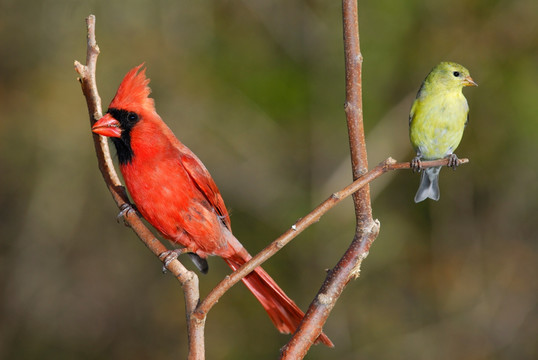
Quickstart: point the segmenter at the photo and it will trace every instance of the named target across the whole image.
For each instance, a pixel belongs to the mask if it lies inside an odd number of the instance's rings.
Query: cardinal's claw
[[[162,269],[163,273],[167,273],[167,266],[174,260],[175,260],[181,255],[187,252],[188,251],[184,248],[179,248],[181,249],[177,249],[166,251],[162,253],[161,253],[159,257],[164,264]]]
[[[124,217],[126,216],[128,212],[134,210],[131,204],[125,203],[120,207],[120,211],[116,217],[116,221],[119,223],[121,218],[122,220],[123,218],[123,223],[126,225]]]
[[[117,222],[119,223],[120,219],[122,219],[128,212],[133,210],[133,208],[130,204],[126,203],[125,203],[120,207],[120,211],[116,217]]]
[[[451,154],[447,156],[448,160],[448,162],[447,166],[452,168],[454,171],[459,165],[459,160],[456,154]]]
[[[415,172],[420,172],[423,170],[422,163],[419,156],[417,156],[411,160],[410,165],[410,166],[414,173]]]
[[[120,211],[116,217],[117,222],[119,223],[121,218],[122,220],[123,218],[125,226],[129,226],[128,225],[125,220],[125,216],[131,211],[135,211],[140,217],[140,215],[136,209],[135,205],[129,204],[130,203],[125,203],[120,207]]]

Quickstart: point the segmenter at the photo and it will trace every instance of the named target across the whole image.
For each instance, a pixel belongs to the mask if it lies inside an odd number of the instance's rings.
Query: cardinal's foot
[[[166,251],[160,254],[159,257],[164,264],[162,269],[163,273],[166,273],[167,269],[167,267],[172,261],[177,259],[180,255],[188,251],[184,248],[179,248],[181,249],[177,249]]]
[[[135,206],[128,203],[124,203],[120,208],[120,211],[116,217],[117,222],[119,223],[121,218],[122,220],[123,218],[125,226],[129,225],[125,222],[125,217],[129,212],[134,211],[136,212],[137,211]]]

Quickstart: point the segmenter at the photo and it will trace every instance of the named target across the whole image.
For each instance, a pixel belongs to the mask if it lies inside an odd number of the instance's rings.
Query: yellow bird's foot
[[[422,163],[419,156],[417,156],[411,160],[410,165],[410,166],[414,173],[415,172],[420,172],[423,170]]]
[[[448,160],[448,162],[447,166],[452,168],[454,171],[459,165],[459,160],[456,154],[451,154],[447,156]]]

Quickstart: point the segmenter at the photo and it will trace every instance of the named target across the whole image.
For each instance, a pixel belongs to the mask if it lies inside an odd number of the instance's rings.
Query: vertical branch
[[[357,0],[342,0],[343,22],[343,34],[345,57],[346,89],[346,94],[345,111],[347,120],[353,179],[354,180],[365,174],[368,170],[368,165],[363,122],[362,91],[362,66],[363,58],[360,49],[360,44],[358,26],[358,9]],[[371,208],[369,184],[354,194],[353,196],[357,220],[357,226],[361,226],[367,222],[371,221]]]
[[[125,224],[129,226],[152,252],[158,257],[168,250],[151,232],[143,223],[135,211],[131,211],[127,195],[116,172],[111,158],[107,138],[93,133],[94,145],[100,170],[104,180],[114,200],[121,210]],[[196,360],[204,359],[204,323],[191,316],[198,304],[199,298],[199,289],[197,276],[186,268],[177,260],[173,260],[166,267],[176,278],[180,283],[184,291],[188,329],[189,345],[189,360]],[[101,101],[97,88],[96,79],[96,69],[97,59],[100,52],[95,38],[95,15],[90,15],[86,18],[87,30],[87,47],[86,66],[75,60],[75,69],[80,76],[79,81],[86,100],[90,119],[91,126],[102,116]]]
[[[346,285],[353,278],[359,277],[361,264],[368,254],[371,245],[379,233],[380,223],[372,219],[369,185],[366,185],[353,194],[356,216],[356,229],[354,238],[351,244],[337,264],[329,273],[324,283],[309,308],[301,324],[290,341],[282,350],[281,359],[302,359],[321,332],[324,324]],[[362,97],[362,85],[361,81],[362,67],[358,27],[358,13],[357,0],[342,0],[343,25],[346,75],[346,95],[345,110],[348,128],[352,167],[353,179],[357,180],[368,172],[367,156],[363,124]]]
[[[87,43],[86,66],[75,60],[75,70],[80,74],[79,81],[86,100],[90,119],[90,127],[102,116],[101,99],[97,90],[96,77],[96,73],[97,59],[100,51],[96,41],[95,32],[95,16],[91,15],[86,18],[87,28]],[[109,190],[118,206],[128,203],[128,199],[117,173],[115,172],[109,149],[108,142],[105,137],[102,137],[96,134],[92,134],[99,167]]]

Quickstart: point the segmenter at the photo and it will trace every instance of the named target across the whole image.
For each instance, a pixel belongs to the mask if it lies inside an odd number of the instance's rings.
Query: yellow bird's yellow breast
[[[424,96],[419,96],[413,105],[410,116],[410,136],[411,142],[417,152],[425,159],[438,159],[450,154],[456,149],[460,142],[463,135],[463,131],[467,120],[468,108],[467,102],[461,91],[455,91],[451,92],[444,92],[435,95],[431,94]]]

